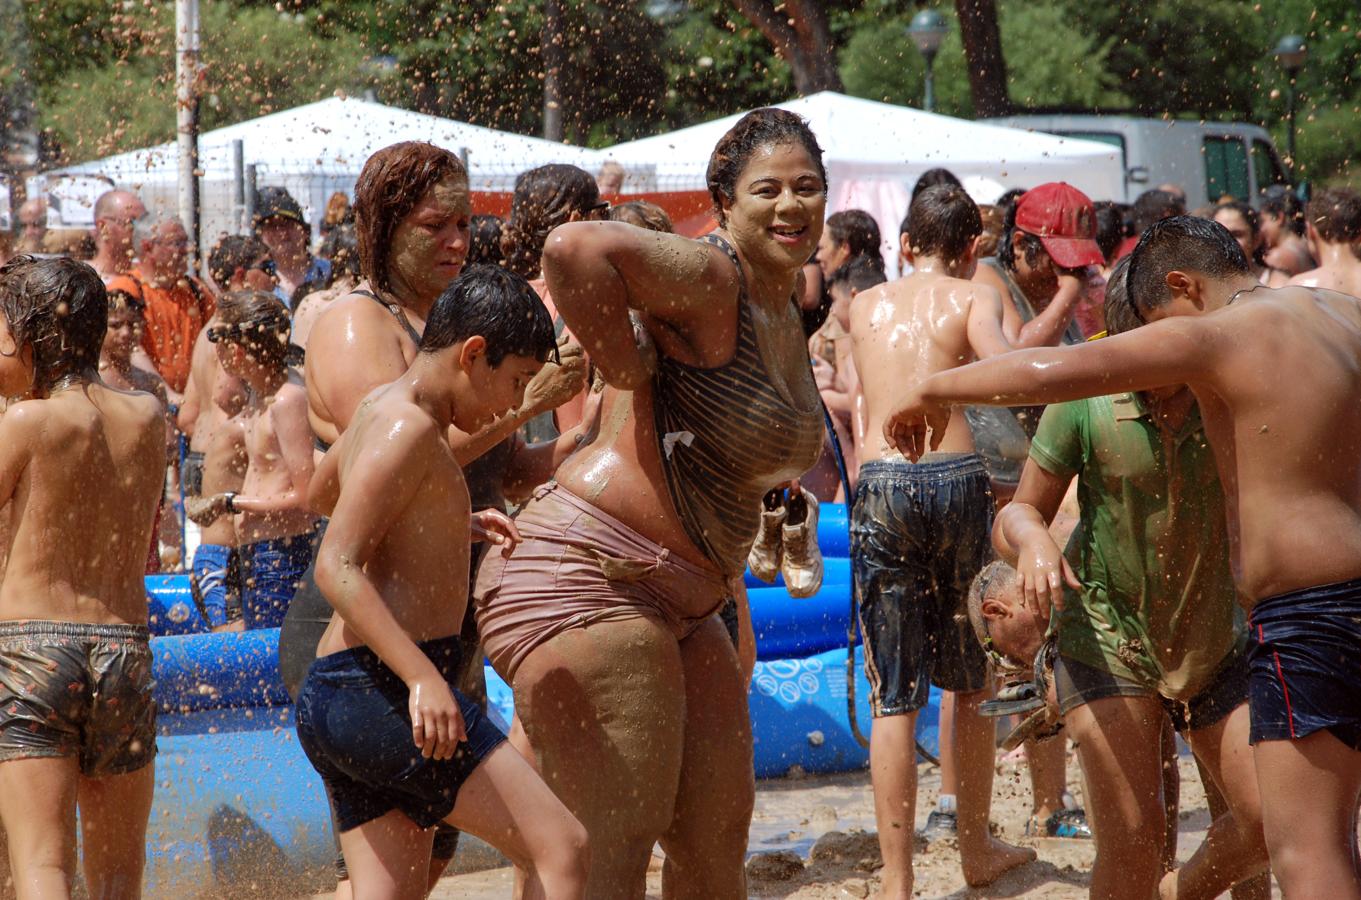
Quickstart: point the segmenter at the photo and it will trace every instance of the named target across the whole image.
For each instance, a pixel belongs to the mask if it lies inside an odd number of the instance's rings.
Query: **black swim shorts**
[[[1251,719],[1250,741],[1293,740],[1326,729],[1350,748],[1361,749],[1361,579],[1303,589],[1260,600],[1250,614],[1251,658],[1250,704]]]
[[[967,619],[967,592],[974,577],[991,556],[990,537],[994,508],[987,470],[974,454],[933,454],[920,463],[872,461],[862,465],[851,520],[852,574],[858,591],[872,714],[877,717],[913,713],[926,704],[932,682],[945,691],[972,692],[988,687],[988,663]]]
[[[82,775],[96,777],[124,774],[140,769],[152,761],[156,753],[154,683],[148,630],[145,626],[36,621],[0,624],[0,761],[32,758],[77,757]]]
[[[447,681],[460,708],[467,737],[449,760],[425,759],[413,741],[406,685],[366,646],[318,657],[309,670],[296,703],[297,732],[300,744],[325,784],[340,832],[349,831],[397,808],[421,828],[428,828],[445,819],[453,809],[459,788],[474,770],[506,738],[477,707],[455,690],[461,654],[457,635],[419,644]]]

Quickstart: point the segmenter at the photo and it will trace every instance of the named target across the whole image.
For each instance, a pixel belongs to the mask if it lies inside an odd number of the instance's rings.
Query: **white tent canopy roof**
[[[428,141],[457,153],[466,152],[474,190],[509,191],[518,172],[552,162],[577,164],[592,171],[602,158],[598,151],[505,132],[353,98],[331,98],[206,132],[200,135],[200,169],[205,179],[229,180],[233,177],[232,143],[241,139],[245,162],[259,166],[262,184],[275,175],[302,175],[311,172],[357,175],[368,157],[381,148],[402,141]],[[173,142],[64,168],[48,174],[96,174],[106,176],[120,185],[133,186],[175,181],[177,174],[177,146]]]
[[[838,193],[840,180],[913,182],[925,170],[942,165],[959,176],[982,176],[1009,187],[1030,187],[1049,181],[1065,180],[1097,199],[1123,196],[1123,165],[1117,148],[1097,142],[1066,138],[969,121],[830,92],[823,92],[777,105],[806,118],[822,146],[834,196]],[[660,135],[617,145],[601,152],[629,169],[654,166],[657,182],[669,189],[704,190],[707,160],[718,139],[740,119],[741,113]]]

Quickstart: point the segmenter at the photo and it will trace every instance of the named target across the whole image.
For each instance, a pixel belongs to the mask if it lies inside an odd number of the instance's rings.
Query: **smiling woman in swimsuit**
[[[740,578],[758,527],[761,496],[775,486],[801,474],[817,460],[823,437],[822,415],[796,296],[799,272],[816,248],[824,217],[827,187],[820,149],[807,125],[793,113],[765,108],[748,114],[717,144],[707,174],[720,228],[700,242],[617,223],[578,222],[558,227],[546,244],[542,267],[558,309],[609,385],[596,438],[558,470],[556,483],[540,489],[516,520],[524,541],[510,558],[489,557],[478,574],[479,623],[492,664],[513,687],[524,732],[513,737],[591,834],[593,860],[587,894],[593,898],[642,897],[652,847],[659,839],[666,853],[664,884],[668,897],[745,898],[743,863],[755,789],[746,684],[756,652]],[[717,612],[734,596],[738,597],[741,660]],[[653,366],[634,335],[641,325],[657,348]]]

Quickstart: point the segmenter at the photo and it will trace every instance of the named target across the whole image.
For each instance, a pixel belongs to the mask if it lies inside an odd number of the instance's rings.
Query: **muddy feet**
[[[1033,861],[1037,858],[1034,849],[1015,846],[990,837],[981,849],[965,854],[961,850],[961,862],[966,883],[973,888],[989,884],[1008,871]]]

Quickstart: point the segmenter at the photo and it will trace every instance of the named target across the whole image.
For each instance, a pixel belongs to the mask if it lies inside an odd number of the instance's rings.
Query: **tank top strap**
[[[381,298],[373,292],[366,289],[357,288],[350,293],[368,297],[386,309],[396,320],[413,342],[419,345],[421,336],[412,325],[399,305],[387,301]]]
[[[726,239],[715,231],[701,237],[700,241],[717,247],[725,253],[736,267],[739,278],[739,306],[745,306],[747,298],[747,284],[744,270],[734,246]]]

